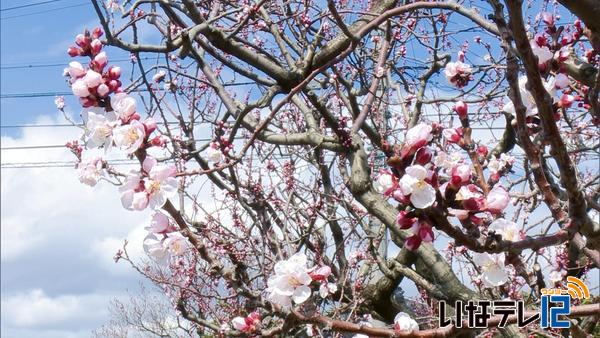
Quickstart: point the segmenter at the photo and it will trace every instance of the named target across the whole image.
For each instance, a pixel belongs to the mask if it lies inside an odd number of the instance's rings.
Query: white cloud
[[[107,296],[98,294],[74,295],[60,295],[56,297],[49,297],[42,289],[34,289],[29,292],[6,296],[1,302],[1,307],[3,315],[3,323],[16,327],[33,328],[37,327],[44,328],[50,328],[62,323],[78,323],[81,325],[108,316],[108,310],[106,304]]]
[[[84,337],[108,320],[107,308],[110,300],[130,289],[136,289],[140,278],[126,263],[115,264],[112,259],[116,251],[127,237],[132,237],[129,248],[132,252],[141,250],[141,232],[150,212],[131,212],[122,208],[117,188],[105,181],[92,188],[79,183],[74,168],[68,168],[1,169],[1,216],[2,306],[1,319],[3,336],[12,337]],[[38,145],[59,145],[70,139],[78,138],[81,132],[78,128],[38,128],[22,128],[18,134],[1,137],[2,148]],[[74,161],[74,156],[65,148],[25,150],[2,150],[2,163],[15,163],[61,161]],[[35,124],[49,124],[66,123],[59,115],[40,117]]]

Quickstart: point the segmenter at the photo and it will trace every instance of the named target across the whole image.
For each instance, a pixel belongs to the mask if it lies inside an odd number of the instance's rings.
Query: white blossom
[[[481,268],[482,272],[481,278],[485,285],[492,287],[493,286],[499,286],[505,284],[508,280],[508,274],[505,267],[505,259],[504,254],[497,254],[479,253],[477,252],[473,254],[473,262]]]
[[[403,194],[406,196],[410,195],[410,200],[415,208],[422,209],[429,207],[435,202],[436,196],[435,189],[430,184],[425,181],[428,175],[427,169],[419,165],[414,165],[406,168],[404,176],[400,180],[399,184]]]
[[[269,277],[267,292],[269,293],[268,298],[271,302],[287,307],[291,306],[291,301],[297,304],[305,302],[311,296],[311,290],[309,286],[312,280],[308,273],[306,256],[302,253],[297,253],[286,260],[280,261],[275,264],[275,276]]]

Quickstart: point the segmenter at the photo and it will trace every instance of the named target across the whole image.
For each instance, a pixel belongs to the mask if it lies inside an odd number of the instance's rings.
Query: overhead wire
[[[91,5],[91,3],[86,1],[86,2],[78,4],[60,7],[45,10],[34,12],[27,13],[11,16],[4,17],[0,17],[0,21],[2,21],[12,19],[41,14],[57,11],[72,8],[79,7],[87,5]]]
[[[43,1],[35,3],[25,4],[11,7],[5,8],[0,8],[0,12],[10,11],[13,10],[17,9],[26,8],[52,3],[63,1],[64,0],[45,0],[47,1]]]

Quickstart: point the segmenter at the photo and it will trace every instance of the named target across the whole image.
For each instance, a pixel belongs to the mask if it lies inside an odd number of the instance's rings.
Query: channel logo
[[[571,276],[567,276],[567,289],[551,288],[545,288],[541,289],[542,295],[569,295],[573,299],[586,299],[590,298],[590,294],[589,289],[579,278]]]

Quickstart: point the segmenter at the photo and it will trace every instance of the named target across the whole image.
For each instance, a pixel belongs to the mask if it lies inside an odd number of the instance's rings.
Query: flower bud
[[[477,148],[477,154],[482,157],[484,158],[487,157],[489,151],[488,150],[487,146],[483,145],[479,145]]]
[[[117,92],[118,90],[121,86],[121,82],[118,80],[111,80],[108,82],[108,86],[111,92]]]
[[[320,267],[313,271],[309,272],[309,274],[313,280],[314,281],[326,281],[329,276],[331,275],[331,269],[330,267],[325,265]]]
[[[81,79],[84,81],[88,88],[93,88],[98,86],[102,81],[102,76],[98,73],[92,70],[88,70],[84,77]]]
[[[121,75],[121,68],[117,66],[110,66],[108,70],[108,76],[110,79],[117,80]]]
[[[97,89],[97,94],[101,97],[106,97],[110,91],[109,87],[105,84],[100,84]]]
[[[102,49],[102,44],[100,40],[96,39],[92,40],[94,41],[91,41],[90,45],[93,56],[94,55],[98,54]]]
[[[83,108],[87,108],[96,106],[97,104],[97,102],[95,98],[91,97],[80,97],[79,100],[80,103]]]
[[[406,211],[400,211],[397,216],[396,221],[400,228],[401,229],[408,229],[412,227],[417,220],[416,218],[412,217],[407,217],[408,212]]]
[[[422,241],[420,237],[421,236],[415,235],[409,237],[405,240],[404,245],[409,251],[415,251],[420,245]]]
[[[80,47],[84,47],[87,46],[87,42],[85,36],[82,34],[78,34],[75,39],[75,43]]]
[[[67,49],[67,54],[72,57],[75,57],[81,55],[81,50],[78,48],[72,46]]]
[[[89,92],[88,87],[85,82],[81,79],[77,79],[72,85],[71,88],[73,92],[74,95],[81,98],[83,97],[87,97],[90,93]]]
[[[450,143],[457,143],[461,140],[462,136],[462,129],[458,128],[454,129],[455,128],[447,128],[442,131],[442,134],[445,139]]]
[[[97,39],[101,37],[104,33],[102,29],[103,28],[97,27],[92,31],[92,35],[91,35],[93,39]]]
[[[418,234],[422,241],[427,242],[432,242],[434,239],[434,234],[430,225],[426,223],[421,223],[418,232]]]
[[[94,57],[94,61],[100,69],[104,68],[108,62],[108,60],[107,56],[105,52],[100,52]]]
[[[146,119],[143,124],[144,124],[146,135],[148,135],[152,133],[157,128],[157,124],[154,118],[150,117]]]
[[[162,135],[159,135],[150,140],[150,144],[153,146],[159,147],[163,147],[166,145],[166,141]]]
[[[468,108],[467,104],[462,101],[457,101],[453,109],[459,116],[460,119],[465,119],[467,118]]]
[[[77,79],[86,75],[86,71],[82,64],[78,62],[74,61],[70,62],[67,71],[69,75],[73,80]]]
[[[430,149],[426,147],[423,147],[418,150],[415,157],[415,162],[420,165],[424,165],[430,162],[432,158],[432,153]]]
[[[466,164],[463,164],[452,168],[451,173],[451,179],[450,181],[453,186],[457,187],[469,183],[469,182],[471,178],[471,170],[470,166]]]

